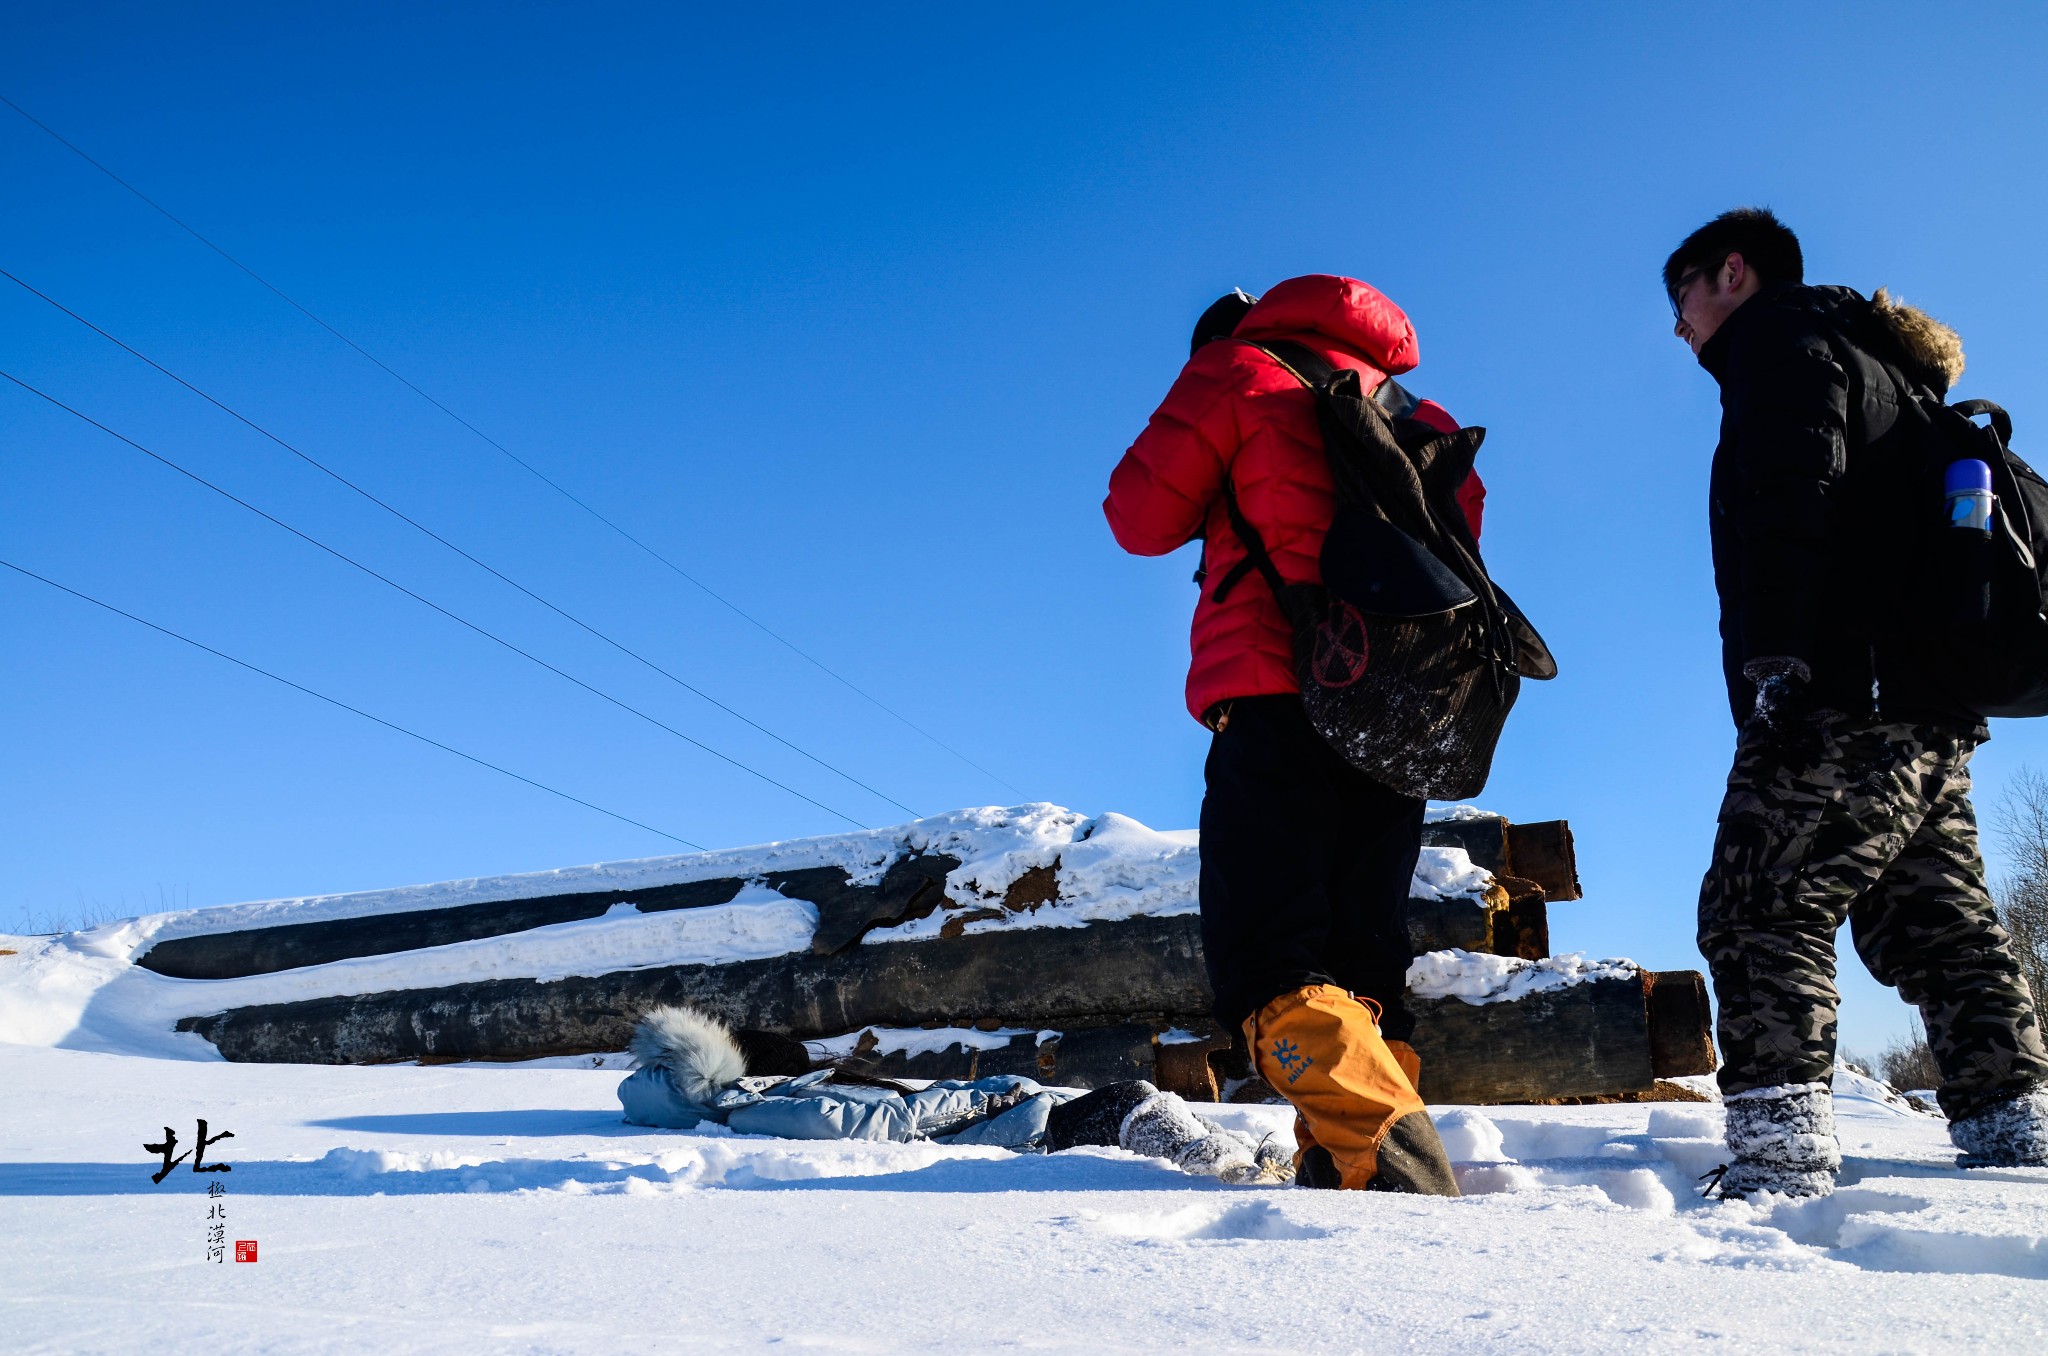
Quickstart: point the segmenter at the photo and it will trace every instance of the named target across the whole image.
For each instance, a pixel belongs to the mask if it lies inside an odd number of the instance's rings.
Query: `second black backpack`
[[[2007,412],[1987,399],[1947,404],[1935,391],[1917,390],[1905,414],[1920,421],[1927,464],[1930,580],[1939,592],[1923,602],[1921,613],[1937,652],[1935,668],[1952,695],[1984,717],[2036,717],[2048,714],[2048,570],[2048,483],[2009,447],[2013,428]],[[1931,488],[1948,462],[1965,458],[1983,461],[1991,470],[1995,505],[1989,537],[1951,527],[1934,514]],[[1988,417],[1988,426],[1976,424],[1976,417]]]

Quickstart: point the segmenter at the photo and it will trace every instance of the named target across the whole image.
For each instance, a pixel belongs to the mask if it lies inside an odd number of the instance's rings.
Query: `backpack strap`
[[[1322,388],[1335,374],[1335,367],[1321,355],[1298,341],[1286,340],[1259,341],[1240,340],[1267,353],[1312,390]],[[1420,403],[1418,398],[1390,376],[1385,375],[1370,397],[1390,419],[1412,418]]]
[[[1221,490],[1232,529],[1246,549],[1245,557],[1228,571],[1210,596],[1212,602],[1220,603],[1255,568],[1268,583],[1277,601],[1285,584],[1260,534],[1243,511],[1232,483],[1227,475]],[[1305,345],[1289,340],[1262,341],[1240,340],[1266,354],[1313,392],[1334,375],[1334,369],[1328,361]]]
[[[1297,378],[1305,386],[1313,390],[1320,388],[1330,380],[1335,371],[1333,365],[1321,355],[1298,341],[1288,340],[1255,341],[1243,340],[1249,345],[1262,351]]]
[[[1225,505],[1233,530],[1246,549],[1246,556],[1229,571],[1211,594],[1211,602],[1222,603],[1227,596],[1253,569],[1257,569],[1272,591],[1276,600],[1280,598],[1285,583],[1259,533],[1242,510],[1232,482],[1226,477],[1222,488]]]
[[[1213,602],[1219,603],[1256,568],[1278,600],[1285,583],[1259,533],[1242,510],[1233,483],[1226,477],[1222,491],[1231,526],[1246,550],[1246,557],[1230,569],[1210,595]],[[1328,384],[1337,370],[1325,357],[1296,340],[1267,341],[1239,340],[1263,352],[1314,393]],[[1418,403],[1415,397],[1388,376],[1374,393],[1373,399],[1390,418],[1410,416]],[[1205,568],[1197,578],[1207,578]]]
[[[1993,401],[1982,399],[1974,399],[1956,403],[1952,408],[1966,417],[1974,418],[1980,415],[1988,415],[2003,447],[2011,447],[2012,425],[2009,413]]]

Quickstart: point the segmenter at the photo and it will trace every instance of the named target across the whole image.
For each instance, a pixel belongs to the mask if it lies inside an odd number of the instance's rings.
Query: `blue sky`
[[[1220,291],[1318,270],[1367,278],[1415,316],[1424,361],[1408,384],[1489,430],[1487,557],[1559,653],[1563,677],[1526,690],[1483,802],[1518,819],[1571,818],[1589,898],[1554,910],[1557,946],[1693,967],[1692,910],[1733,737],[1719,685],[1703,501],[1717,396],[1670,329],[1655,271],[1679,236],[1727,205],[1770,203],[1802,234],[1813,280],[1892,288],[1959,327],[1971,357],[1962,392],[2008,403],[2025,440],[2041,403],[2046,19],[2036,7],[1854,5],[816,7],[710,16],[657,5],[119,6],[87,3],[7,13],[0,90],[497,440],[994,777],[912,732],[618,538],[10,111],[0,107],[0,264],[523,583],[792,742],[921,812],[1033,798],[1192,826],[1206,736],[1180,708],[1193,559],[1123,557],[1098,513],[1108,471],[1178,371],[1191,319]],[[13,576],[0,581],[0,926],[648,856],[674,845],[391,734]],[[11,386],[0,390],[0,555],[505,767],[714,847],[835,830],[845,820],[738,771],[482,640]],[[905,815],[630,661],[359,500],[2,279],[0,366],[598,687],[867,825]],[[2048,731],[2005,722],[1977,762],[1987,810],[2020,767],[2048,768]],[[1847,962],[1845,1039],[1868,1049],[1904,1028],[1907,1010]]]

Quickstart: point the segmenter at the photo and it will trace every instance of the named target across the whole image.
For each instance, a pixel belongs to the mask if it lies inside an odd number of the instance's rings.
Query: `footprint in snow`
[[[1303,1240],[1330,1237],[1330,1230],[1290,1221],[1278,1207],[1263,1200],[1219,1206],[1213,1203],[1199,1203],[1166,1213],[1099,1214],[1092,1211],[1060,1221],[1069,1224],[1079,1223],[1094,1230],[1146,1243]]]

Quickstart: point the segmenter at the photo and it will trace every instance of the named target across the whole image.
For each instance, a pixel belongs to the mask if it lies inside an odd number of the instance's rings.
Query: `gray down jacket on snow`
[[[707,1120],[723,1123],[738,1133],[796,1139],[854,1139],[903,1142],[920,1139],[1025,1149],[1041,1141],[1052,1106],[1075,1095],[1072,1090],[1043,1088],[1027,1078],[999,1075],[968,1082],[947,1080],[908,1095],[888,1088],[832,1083],[833,1070],[823,1069],[791,1079],[749,1079],[720,1091],[706,1104],[685,1100],[667,1070],[652,1066],[631,1073],[618,1089],[627,1121],[640,1125],[687,1130]]]
[[[821,1069],[792,1078],[746,1078],[744,1060],[730,1033],[714,1019],[685,1007],[652,1010],[638,1025],[631,1048],[639,1066],[617,1090],[628,1123],[686,1130],[707,1121],[722,1123],[739,1133],[797,1139],[855,1139],[902,1142],[920,1139],[1028,1150],[1041,1143],[1052,1107],[1078,1094],[1068,1089],[1049,1089],[1021,1076],[995,1076],[967,1082],[947,1079],[916,1092],[832,1081],[835,1069]]]

